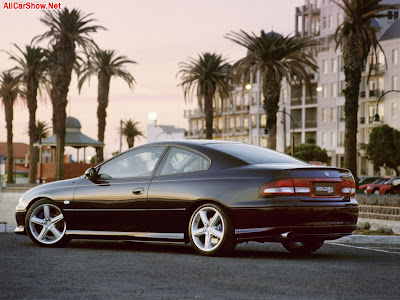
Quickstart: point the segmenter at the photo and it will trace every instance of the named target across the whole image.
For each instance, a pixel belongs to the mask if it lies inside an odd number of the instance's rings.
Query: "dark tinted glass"
[[[289,163],[303,165],[308,165],[308,164],[287,155],[278,152],[263,148],[251,145],[243,144],[235,144],[208,144],[207,146],[226,153],[236,157],[246,162],[251,164],[270,163]]]

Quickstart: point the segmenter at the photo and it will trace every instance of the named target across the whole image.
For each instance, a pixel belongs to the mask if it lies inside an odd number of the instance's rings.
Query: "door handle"
[[[133,194],[138,195],[140,195],[144,193],[144,188],[140,187],[142,188],[137,188],[133,190]]]

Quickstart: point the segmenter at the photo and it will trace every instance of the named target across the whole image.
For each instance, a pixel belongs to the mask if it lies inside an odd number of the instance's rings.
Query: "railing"
[[[312,128],[317,127],[317,120],[306,120],[305,125],[306,128]]]

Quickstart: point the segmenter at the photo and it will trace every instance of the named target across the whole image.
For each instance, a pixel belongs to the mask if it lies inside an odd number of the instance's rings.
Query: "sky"
[[[141,128],[145,133],[148,122],[148,112],[157,112],[157,124],[188,128],[188,122],[184,117],[184,110],[192,108],[194,104],[185,104],[181,87],[178,87],[179,79],[176,75],[179,69],[178,64],[203,52],[215,52],[221,54],[231,62],[243,57],[247,50],[223,37],[231,31],[237,32],[241,30],[258,33],[262,30],[288,34],[294,34],[294,8],[304,4],[304,0],[122,0],[55,0],[54,3],[60,3],[61,7],[76,8],[87,14],[91,12],[96,24],[106,27],[107,31],[100,31],[91,35],[100,48],[117,50],[119,55],[124,55],[138,63],[127,67],[137,81],[133,92],[122,79],[112,79],[107,112],[105,139],[105,149],[106,157],[111,157],[111,153],[119,149],[119,136],[118,127],[121,119],[133,119],[139,122]],[[13,43],[22,46],[30,43],[32,38],[46,31],[46,26],[39,20],[43,15],[43,10],[5,10],[4,5],[7,1],[0,0],[0,50],[17,53]],[[81,123],[83,133],[97,140],[97,81],[94,76],[78,93],[76,76],[73,76],[68,96],[67,115],[77,118]],[[14,115],[14,142],[29,143],[28,130],[28,112],[25,104],[21,101],[16,104]],[[44,95],[39,98],[37,120],[46,121],[51,127],[52,105],[48,96]],[[15,66],[6,53],[0,51],[0,73]],[[6,141],[4,107],[0,106],[0,141]],[[18,3],[46,3],[51,2],[46,0],[19,0]],[[76,150],[66,148],[66,154],[76,154]],[[94,150],[87,148],[87,156],[93,155]],[[127,149],[126,141],[123,141],[123,150]],[[142,137],[138,144],[147,142]],[[42,43],[43,48],[47,43]]]

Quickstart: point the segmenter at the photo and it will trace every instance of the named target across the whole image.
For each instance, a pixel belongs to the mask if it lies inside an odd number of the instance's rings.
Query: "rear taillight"
[[[322,197],[315,195],[315,183],[324,183],[333,184],[335,187],[332,195],[328,195],[331,197],[346,196],[355,196],[355,184],[354,180],[335,178],[325,179],[327,178],[296,178],[292,179],[285,179],[264,183],[260,188],[258,193],[262,196],[276,196],[295,195],[299,196]]]
[[[293,183],[291,179],[282,179],[284,180],[280,180],[269,182],[268,182],[262,185],[259,190],[259,194],[263,196],[278,195],[295,195],[295,193]]]

